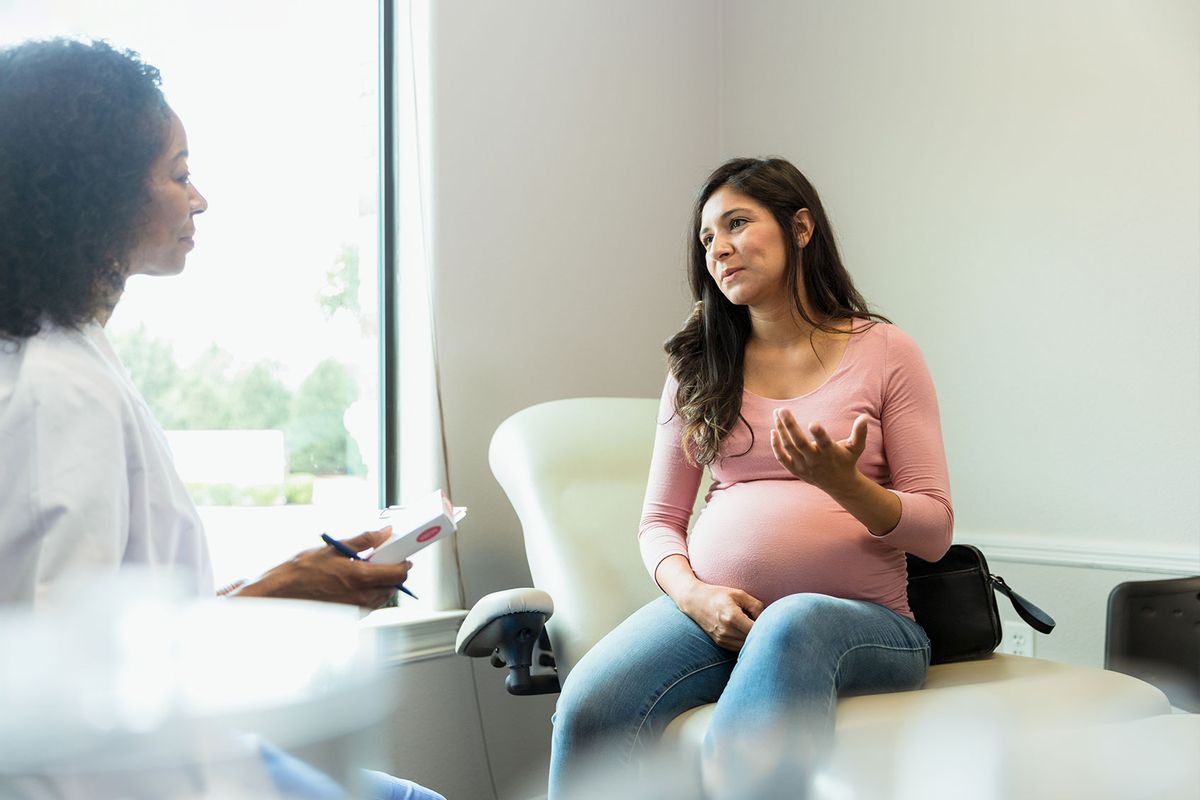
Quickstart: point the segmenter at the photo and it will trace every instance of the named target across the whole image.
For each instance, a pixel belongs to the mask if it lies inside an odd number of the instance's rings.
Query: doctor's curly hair
[[[122,289],[144,207],[149,199],[148,177],[152,163],[166,145],[170,112],[161,90],[159,72],[130,50],[119,50],[106,43],[57,39],[27,42],[0,50],[0,339],[21,340],[37,334],[45,320],[74,328],[85,322]]]

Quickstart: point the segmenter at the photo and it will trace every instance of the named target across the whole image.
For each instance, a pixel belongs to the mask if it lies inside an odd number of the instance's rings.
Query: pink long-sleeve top
[[[934,562],[948,549],[952,537],[953,514],[935,390],[922,355],[912,338],[891,324],[876,324],[850,337],[840,364],[821,386],[800,397],[776,401],[743,391],[741,412],[755,435],[739,422],[723,441],[711,469],[713,480],[690,537],[686,533],[704,469],[688,462],[681,447],[682,422],[673,409],[677,380],[669,375],[662,396],[657,433],[639,534],[642,558],[652,577],[662,560],[677,553],[688,558],[697,577],[704,582],[742,589],[766,604],[793,593],[812,592],[878,603],[908,617],[906,552]],[[858,414],[869,417],[866,447],[856,465],[864,475],[892,492],[901,500],[901,520],[891,532],[877,537],[822,490],[792,476],[775,458],[769,443],[774,408],[789,407],[801,425],[820,421],[834,440],[846,439]],[[868,325],[858,320],[856,331]]]

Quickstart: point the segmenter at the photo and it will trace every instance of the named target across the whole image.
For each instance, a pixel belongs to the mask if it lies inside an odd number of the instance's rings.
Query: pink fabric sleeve
[[[938,561],[948,548],[952,539],[953,517],[948,474],[935,389],[925,361],[915,342],[907,334],[889,325],[884,362],[884,392],[881,416],[885,454],[891,477],[891,490],[901,501],[901,518],[896,527],[882,538],[897,548],[928,561]]]
[[[681,446],[682,423],[674,408],[674,398],[678,383],[674,376],[668,376],[661,399],[655,440],[638,538],[642,559],[652,579],[659,564],[670,555],[688,556],[687,530],[704,469],[688,462]]]

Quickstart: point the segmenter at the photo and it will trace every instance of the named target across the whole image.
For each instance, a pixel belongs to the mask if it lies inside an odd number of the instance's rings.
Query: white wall
[[[999,571],[1059,618],[1060,632],[1040,642],[1043,655],[1099,665],[1107,589],[1150,564],[1149,578],[1200,568],[1200,69],[1200,6],[1191,0],[958,3],[941,0],[823,2],[819,0],[723,2],[722,155],[780,154],[800,165],[819,188],[839,233],[848,266],[868,298],[921,342],[938,386],[956,509],[956,536],[1006,556]],[[1100,554],[1110,567],[1098,573],[1088,565]]]
[[[442,0],[434,8],[435,221],[436,307],[451,485],[455,500],[472,508],[458,540],[468,603],[491,591],[530,583],[519,523],[487,467],[487,448],[492,432],[508,415],[537,402],[571,396],[655,396],[666,369],[660,345],[677,327],[689,307],[681,271],[688,206],[696,184],[718,156],[714,22],[719,9],[715,0],[506,2]],[[544,791],[553,698],[512,698],[502,691],[503,674],[477,661],[480,705],[500,798],[529,797]],[[613,531],[633,545],[634,531]]]

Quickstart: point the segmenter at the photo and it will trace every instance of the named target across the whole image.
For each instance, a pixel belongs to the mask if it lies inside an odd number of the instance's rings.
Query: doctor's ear
[[[811,212],[806,208],[801,208],[793,216],[793,232],[797,243],[800,248],[804,248],[811,239],[815,231],[815,226]]]

